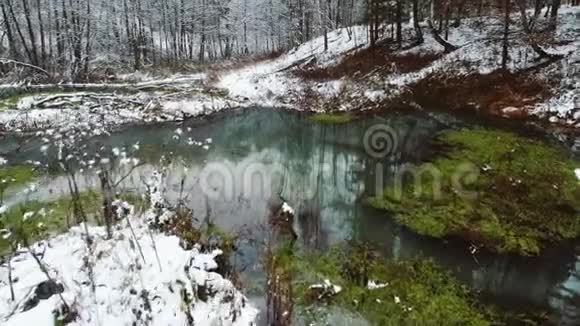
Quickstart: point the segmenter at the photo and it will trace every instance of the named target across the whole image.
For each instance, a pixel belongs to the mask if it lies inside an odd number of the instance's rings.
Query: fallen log
[[[164,80],[162,81],[154,81],[139,83],[89,83],[85,84],[79,83],[55,84],[41,84],[25,85],[21,84],[7,85],[0,85],[0,96],[4,96],[28,93],[55,91],[73,91],[114,92],[116,91],[134,93],[142,91],[169,90],[179,91],[186,87],[193,87],[186,82],[201,81],[201,79],[177,79],[173,81]]]

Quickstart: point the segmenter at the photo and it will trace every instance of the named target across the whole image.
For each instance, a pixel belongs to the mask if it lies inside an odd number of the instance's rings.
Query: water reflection
[[[567,277],[553,288],[550,294],[549,301],[550,307],[557,311],[559,311],[561,316],[560,323],[563,325],[576,325],[580,324],[580,297],[580,247],[576,247],[576,253],[575,260],[571,265],[567,273]]]

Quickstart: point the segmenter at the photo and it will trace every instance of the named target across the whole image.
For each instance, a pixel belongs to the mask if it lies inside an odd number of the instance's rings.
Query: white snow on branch
[[[285,213],[292,215],[296,214],[295,213],[294,209],[287,203],[285,201],[282,206],[282,212]]]

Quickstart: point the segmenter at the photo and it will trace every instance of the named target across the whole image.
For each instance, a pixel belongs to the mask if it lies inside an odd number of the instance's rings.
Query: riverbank
[[[115,325],[138,323],[157,325],[175,324],[228,325],[252,325],[260,312],[229,279],[217,272],[224,269],[224,251],[201,244],[201,239],[196,238],[194,243],[184,244],[184,234],[158,226],[159,217],[169,222],[177,213],[160,205],[163,200],[161,190],[156,188],[149,193],[150,207],[143,212],[129,202],[117,200],[113,203],[118,221],[111,235],[106,227],[83,223],[72,227],[60,234],[35,243],[28,243],[27,238],[40,230],[54,219],[63,219],[67,211],[41,208],[34,205],[20,217],[23,222],[2,226],[0,243],[11,242],[13,250],[5,256],[0,267],[0,319],[3,325]],[[17,226],[24,224],[29,225],[25,231]],[[85,209],[91,210],[94,206],[86,205]],[[152,186],[157,178],[151,177]]]
[[[321,112],[387,110],[391,108],[420,108],[424,110],[471,111],[477,114],[487,114],[511,119],[538,120],[572,129],[580,127],[579,86],[580,60],[580,34],[576,25],[580,11],[579,7],[563,7],[558,18],[558,28],[543,46],[551,53],[563,56],[556,60],[538,58],[519,33],[510,41],[508,71],[501,71],[501,40],[497,36],[502,26],[499,18],[489,17],[466,19],[458,26],[450,29],[447,41],[458,49],[447,53],[424,24],[424,43],[417,45],[411,38],[399,50],[388,37],[371,49],[367,43],[367,29],[363,26],[340,29],[329,33],[329,49],[324,51],[324,37],[307,42],[276,59],[222,74],[216,85],[227,90],[230,96],[263,103],[290,104],[300,109]],[[412,35],[414,29],[410,23],[403,26],[403,34]],[[472,35],[482,35],[475,40]],[[518,13],[512,19],[519,19]],[[540,19],[539,25],[546,23]]]

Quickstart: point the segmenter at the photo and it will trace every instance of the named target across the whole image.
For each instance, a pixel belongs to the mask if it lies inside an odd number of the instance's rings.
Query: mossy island
[[[477,302],[475,296],[464,286],[448,273],[429,260],[415,260],[393,261],[380,258],[369,244],[358,243],[347,248],[333,248],[329,252],[291,253],[287,251],[279,253],[276,258],[288,271],[284,274],[292,275],[292,289],[295,317],[306,324],[325,324],[333,314],[338,313],[373,325],[432,324],[490,325],[495,316]]]
[[[368,200],[373,207],[389,211],[397,222],[420,234],[437,238],[459,237],[478,247],[483,247],[493,252],[526,255],[537,255],[548,246],[577,238],[580,234],[580,183],[575,171],[580,165],[562,150],[542,140],[525,138],[514,133],[490,129],[466,129],[440,134],[434,142],[443,149],[432,161],[419,166],[414,181],[407,177],[401,177],[400,186],[389,184],[383,193]],[[422,173],[428,170],[437,173]]]

